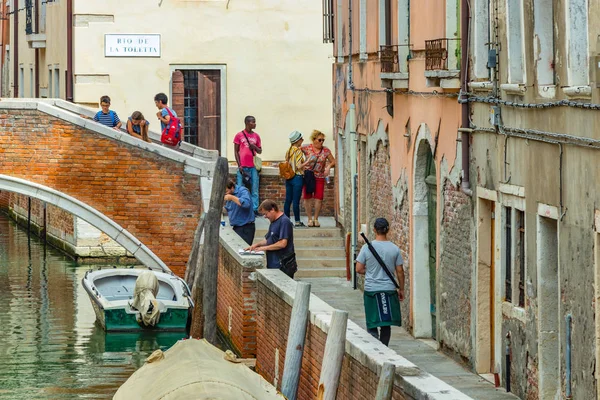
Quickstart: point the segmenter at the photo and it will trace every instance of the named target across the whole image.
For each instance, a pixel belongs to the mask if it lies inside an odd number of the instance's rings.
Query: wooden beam
[[[217,324],[216,320],[217,304],[217,286],[218,276],[220,225],[224,200],[225,190],[229,175],[228,170],[228,163],[227,159],[223,157],[219,157],[216,163],[209,209],[206,215],[205,226],[205,243],[203,249],[203,269],[204,273],[203,282],[204,287],[203,300],[203,311],[204,315],[203,324],[204,338],[212,344],[217,346]]]
[[[393,391],[395,370],[395,365],[389,362],[385,362],[382,368],[380,378],[377,389],[375,400],[391,400]]]
[[[284,368],[282,380],[281,391],[288,400],[296,400],[305,340],[309,310],[309,305],[311,285],[305,282],[297,282],[296,291],[290,321]]]
[[[346,334],[348,314],[346,311],[335,310],[333,313],[329,330],[326,342],[317,395],[317,400],[335,400],[337,393],[345,349]]]

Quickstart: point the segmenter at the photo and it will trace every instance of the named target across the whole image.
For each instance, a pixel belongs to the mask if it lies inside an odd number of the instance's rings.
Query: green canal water
[[[26,232],[17,226],[4,215],[0,213],[0,399],[110,399],[119,387],[135,370],[143,365],[145,358],[158,348],[165,350],[183,337],[185,333],[107,334],[95,324],[95,316],[88,297],[81,284],[81,279],[89,266],[78,266],[71,259],[52,247],[46,246],[36,237],[29,238]]]

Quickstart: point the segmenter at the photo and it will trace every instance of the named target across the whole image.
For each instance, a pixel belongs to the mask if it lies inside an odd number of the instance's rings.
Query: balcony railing
[[[381,73],[394,73],[399,72],[398,55],[398,45],[380,45],[379,57],[381,64]]]
[[[426,70],[439,70],[458,69],[458,63],[459,57],[458,53],[459,49],[460,39],[456,38],[441,38],[443,39],[427,40],[425,42],[425,52]]]
[[[29,35],[33,33],[33,20],[32,16],[33,6],[33,0],[25,0],[25,10],[26,34]]]

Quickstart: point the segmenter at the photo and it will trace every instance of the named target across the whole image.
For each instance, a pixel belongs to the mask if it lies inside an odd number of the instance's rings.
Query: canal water
[[[81,284],[81,280],[89,266],[78,266],[71,259],[34,236],[30,236],[0,212],[0,399],[14,400],[31,399],[110,399],[119,387],[135,370],[143,365],[145,358],[158,348],[166,350],[186,333],[107,334],[95,324],[95,316],[89,299]]]

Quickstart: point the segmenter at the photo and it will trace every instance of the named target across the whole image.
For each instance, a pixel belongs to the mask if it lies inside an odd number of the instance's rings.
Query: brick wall
[[[281,389],[280,385],[283,373],[288,331],[292,307],[277,293],[271,290],[259,276],[257,287],[258,295],[257,330],[260,335],[258,339],[256,369],[268,382],[275,382],[275,371],[277,362],[277,388]],[[312,322],[308,324],[299,382],[298,399],[316,399],[327,334],[320,328]],[[377,374],[346,352],[343,363],[337,394],[337,400],[347,399],[368,400],[375,398],[379,378]],[[400,388],[395,385],[393,399],[406,399],[410,397],[403,396]],[[276,348],[279,354],[276,360]]]
[[[390,223],[389,240],[399,246],[405,267],[405,300],[401,302],[402,324],[410,333],[413,329],[410,320],[410,268],[409,264],[410,234],[409,204],[407,200],[408,192],[401,193],[402,201],[398,203],[391,180],[391,168],[389,152],[389,147],[383,145],[383,141],[379,141],[375,152],[370,155],[368,179],[368,220],[369,226],[367,230],[371,233],[374,220],[379,217],[385,217]]]
[[[237,254],[237,250],[245,245],[241,238],[229,227],[223,227],[221,233],[221,245],[219,256],[217,315],[217,324],[220,331],[229,343],[241,357],[246,358],[255,357],[257,344],[255,315],[256,311],[256,282],[253,277],[257,268],[262,268],[264,265],[262,257],[242,257]]]
[[[43,234],[45,224],[46,233],[73,246],[76,246],[75,229],[75,217],[68,212],[49,204],[46,207],[46,219],[44,222],[44,207],[42,201],[32,198],[30,214],[31,218],[31,223],[36,233]],[[29,213],[29,207],[28,196],[13,193],[10,194],[9,207],[19,223],[26,224]]]
[[[284,179],[279,177],[278,170],[276,175],[274,169],[267,172],[266,168],[264,168],[260,175],[259,200],[261,202],[266,199],[272,199],[274,200],[283,207],[285,200],[286,192]],[[326,184],[323,203],[320,216],[335,216],[335,196],[333,178],[333,176],[330,184]],[[306,216],[303,200],[300,204],[302,216]],[[235,174],[230,174],[231,179],[235,179]],[[293,208],[291,212],[293,213]]]
[[[468,363],[472,352],[471,327],[471,305],[470,298],[472,286],[471,271],[472,266],[471,255],[473,253],[471,236],[472,216],[473,212],[470,198],[447,179],[443,187],[442,198],[443,208],[439,231],[438,289],[439,293],[438,316],[440,328],[438,333],[441,349],[450,350]]]
[[[10,199],[10,192],[2,191],[0,191],[0,210],[7,211],[8,211]]]
[[[185,173],[183,164],[121,142],[34,110],[5,110],[0,111],[0,128],[4,132],[0,137],[0,169],[5,174],[41,184],[70,195],[100,211],[130,232],[149,248],[177,274],[183,276],[193,237],[201,209],[201,198],[198,176]]]
[[[285,352],[296,283],[278,270],[264,269],[264,258],[255,256],[240,256],[237,252],[243,241],[228,227],[222,227],[220,234],[220,257],[218,281],[217,323],[220,331],[243,357],[256,355],[256,371],[268,381],[280,387],[285,360]],[[398,366],[394,383],[393,399],[434,398],[464,398],[457,390],[420,370],[416,366],[385,346],[353,322],[348,320],[348,332],[353,332],[346,340],[346,347],[336,399],[372,400],[375,396],[383,362],[391,362]],[[312,399],[317,397],[318,385],[330,321],[334,309],[316,296],[311,294],[309,322],[307,328],[297,399]]]

